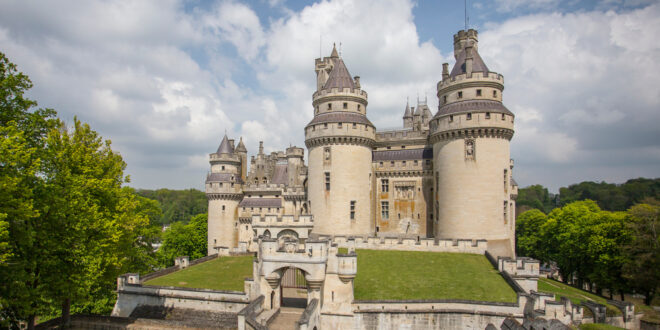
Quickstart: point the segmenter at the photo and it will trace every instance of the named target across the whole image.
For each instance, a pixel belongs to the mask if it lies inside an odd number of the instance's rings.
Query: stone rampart
[[[348,237],[342,236],[321,236],[321,238],[327,238],[331,240],[332,244],[336,244],[339,248],[358,249],[391,250],[410,251],[447,252],[460,253],[483,254],[487,251],[488,244],[486,240],[443,239],[423,238],[418,239],[410,238],[384,237],[372,237],[352,236]]]

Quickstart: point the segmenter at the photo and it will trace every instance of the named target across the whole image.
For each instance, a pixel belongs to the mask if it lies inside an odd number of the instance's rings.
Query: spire
[[[420,105],[418,100],[418,104],[416,109],[414,113],[414,116],[420,116],[422,113],[421,107],[422,108]]]
[[[239,152],[243,152],[247,153],[247,150],[242,139],[242,136],[241,136],[238,144],[235,150],[235,151]]]
[[[335,43],[333,43],[333,49],[331,53],[331,58],[339,58],[339,57],[336,47]]]
[[[341,58],[335,58],[335,64],[328,78],[323,87],[323,89],[328,90],[334,88],[338,88],[340,92],[344,88],[356,89],[355,83],[344,63]],[[337,49],[333,50],[333,54],[336,54],[336,50]]]
[[[408,118],[412,117],[412,114],[410,109],[408,100],[407,100],[404,116],[403,118]]]
[[[225,134],[221,143],[217,150],[216,154],[230,154],[234,153],[234,151],[232,147],[226,134]]]

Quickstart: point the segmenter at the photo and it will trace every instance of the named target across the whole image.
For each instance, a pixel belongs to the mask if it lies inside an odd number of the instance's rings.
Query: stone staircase
[[[276,317],[272,322],[268,324],[268,329],[273,330],[287,330],[296,329],[296,323],[300,318],[305,309],[304,308],[286,307],[281,307],[279,313]]]

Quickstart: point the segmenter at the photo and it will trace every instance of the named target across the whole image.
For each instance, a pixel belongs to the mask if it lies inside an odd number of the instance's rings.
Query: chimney
[[[477,49],[478,39],[478,32],[472,28],[467,31],[463,30],[458,31],[458,33],[454,35],[454,56],[456,60],[465,47],[470,43],[474,46],[474,49]]]
[[[232,149],[235,149],[235,139],[229,139],[229,143]]]
[[[448,63],[443,63],[442,66],[443,66],[442,75],[442,80],[445,80],[449,78]]]
[[[471,77],[472,72],[473,58],[473,47],[471,43],[468,43],[465,48],[466,55],[465,64],[465,71],[467,75],[467,77]]]
[[[260,141],[259,144],[259,153],[260,155],[263,154],[263,141]]]
[[[361,88],[360,83],[360,76],[355,76],[354,79],[356,88],[360,89]]]

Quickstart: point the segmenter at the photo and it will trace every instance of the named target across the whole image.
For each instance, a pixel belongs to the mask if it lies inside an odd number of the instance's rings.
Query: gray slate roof
[[[423,149],[420,148],[416,149],[389,150],[381,151],[373,151],[373,161],[386,161],[403,160],[407,160],[432,159],[433,155],[433,149],[427,148]]]
[[[235,150],[235,151],[240,152],[247,152],[247,150],[243,142],[242,138],[241,136],[238,144]]]
[[[219,147],[218,148],[216,153],[219,154],[225,153],[230,154],[234,153],[234,149],[232,148],[230,143],[229,142],[226,133]]]
[[[276,184],[287,184],[288,180],[288,165],[286,164],[276,164],[274,169],[273,176],[272,175],[271,183]]]
[[[514,114],[505,107],[502,103],[498,101],[488,100],[467,100],[452,103],[444,105],[439,109],[435,117],[451,114],[463,113],[475,111],[486,112],[503,113],[514,116]]]
[[[318,124],[327,123],[335,123],[339,122],[346,123],[352,123],[365,124],[369,125],[373,127],[374,126],[368,119],[365,115],[360,114],[352,112],[343,111],[334,112],[322,113],[315,116],[310,122],[307,126]]]
[[[282,206],[281,199],[277,198],[243,198],[243,200],[239,203],[239,207],[265,207],[276,208]]]
[[[410,108],[408,102],[406,105],[405,112],[403,118],[408,118],[412,117],[411,109]]]
[[[450,74],[451,79],[452,78],[458,75],[466,73],[466,67],[465,63],[466,57],[466,52],[464,48],[459,55],[455,64]],[[472,52],[473,56],[472,72],[482,72],[485,74],[489,71],[486,65],[476,49],[473,48]]]
[[[329,90],[333,88],[337,88],[341,91],[344,87],[345,88],[355,89],[355,85],[354,81],[341,58],[334,59],[335,64],[330,74],[328,79],[322,89]]]

